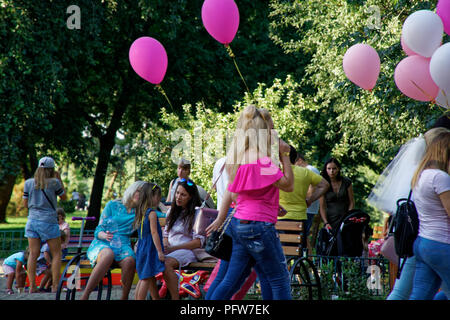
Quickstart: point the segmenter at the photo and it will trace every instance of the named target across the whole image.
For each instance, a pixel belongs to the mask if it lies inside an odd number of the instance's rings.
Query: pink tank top
[[[283,176],[283,172],[278,167],[274,165],[269,157],[259,158],[255,163],[245,164],[240,166],[233,181],[228,188],[229,192],[238,193],[237,202],[237,208],[234,217],[240,219],[276,223],[277,219],[279,204],[279,189],[272,184],[277,181]]]

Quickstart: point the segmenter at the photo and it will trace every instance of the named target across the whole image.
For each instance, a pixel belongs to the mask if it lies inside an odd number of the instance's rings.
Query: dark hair
[[[434,128],[441,127],[446,128],[450,130],[450,117],[445,115],[437,119],[432,128]]]
[[[331,181],[326,169],[327,169],[327,165],[330,163],[334,163],[338,168],[339,170],[338,174],[336,178],[338,181],[342,180],[341,171],[341,166],[339,162],[336,158],[329,158],[325,163],[322,170],[321,174],[330,184],[331,182]]]
[[[304,161],[306,161],[306,159],[304,155],[302,153],[298,152],[297,153],[296,162],[300,159]]]
[[[64,218],[66,218],[66,215],[64,209],[60,207],[59,206],[56,210],[57,215],[60,215]]]
[[[297,152],[295,148],[291,145],[290,144],[290,149],[289,156],[291,164],[295,164],[297,157]]]
[[[175,191],[174,198],[171,205],[170,213],[167,218],[168,231],[170,231],[177,219],[181,218],[184,223],[188,225],[188,229],[187,231],[189,234],[192,230],[195,218],[195,207],[201,206],[201,202],[197,187],[192,180],[188,179],[187,181],[179,182]],[[177,206],[175,198],[176,196],[176,191],[181,185],[188,193],[191,197],[187,205],[185,211],[181,206]]]

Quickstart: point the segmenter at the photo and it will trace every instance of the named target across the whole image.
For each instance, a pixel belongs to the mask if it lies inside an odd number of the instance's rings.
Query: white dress
[[[167,237],[170,246],[176,246],[185,243],[189,242],[194,239],[200,239],[203,247],[205,241],[205,237],[201,235],[197,234],[193,231],[189,234],[186,230],[188,226],[184,224],[182,219],[175,220],[175,222],[171,230],[168,232],[168,222],[165,227],[163,237]],[[192,262],[196,262],[197,260],[195,255],[192,250],[184,249],[180,249],[170,253],[165,256],[175,258],[179,263],[180,267],[185,266]]]

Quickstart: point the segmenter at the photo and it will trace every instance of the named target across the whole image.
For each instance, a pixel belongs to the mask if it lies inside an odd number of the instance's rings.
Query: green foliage
[[[60,207],[64,209],[64,211],[66,214],[73,213],[75,212],[75,208],[77,203],[75,200],[70,200],[62,201],[64,200],[59,200],[58,203],[58,207]]]
[[[319,144],[320,153],[326,157],[333,155],[342,161],[344,171],[353,181],[357,207],[372,213],[374,209],[367,206],[365,200],[377,178],[404,142],[424,131],[443,111],[406,97],[396,88],[393,77],[395,67],[405,56],[400,45],[401,27],[407,16],[417,10],[435,8],[436,1],[428,1],[386,0],[356,1],[334,0],[323,3],[315,0],[297,1],[280,1],[271,1],[271,29],[270,38],[288,54],[296,53],[310,57],[310,62],[306,67],[306,76],[299,80],[300,85],[311,89],[304,98],[317,104],[319,111],[323,113],[323,121],[317,123],[311,122],[307,125],[317,133],[318,141],[326,142],[325,146]],[[346,78],[342,68],[342,59],[347,49],[357,43],[367,43],[378,51],[381,61],[381,72],[375,88],[370,92],[360,89]],[[378,8],[381,15],[378,27],[371,27],[374,17],[369,9],[372,5]]]

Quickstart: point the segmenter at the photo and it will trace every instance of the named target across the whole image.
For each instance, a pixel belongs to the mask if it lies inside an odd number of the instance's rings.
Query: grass
[[[6,218],[7,222],[5,223],[0,223],[0,230],[19,229],[21,229],[25,227],[28,218],[26,217],[8,217]],[[76,211],[74,212],[69,214],[68,212],[66,215],[66,222],[69,223],[70,228],[74,228],[76,229],[81,227],[81,221],[72,221],[72,217],[86,217],[87,213],[87,211]]]

